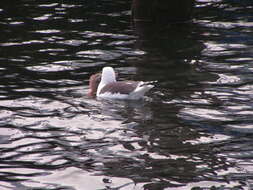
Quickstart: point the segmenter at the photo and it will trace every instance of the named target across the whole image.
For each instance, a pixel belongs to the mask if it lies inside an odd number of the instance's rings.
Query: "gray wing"
[[[100,94],[102,94],[106,92],[115,93],[125,94],[129,94],[134,91],[137,87],[139,83],[138,81],[129,81],[123,82],[120,81],[112,83],[106,85],[101,89]]]

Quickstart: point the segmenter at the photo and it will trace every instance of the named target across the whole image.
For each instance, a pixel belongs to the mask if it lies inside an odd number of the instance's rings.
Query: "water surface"
[[[253,76],[253,57],[252,2],[248,0],[236,1],[197,1],[192,21],[184,24],[173,24],[163,28],[157,28],[133,26],[130,19],[130,1],[30,1],[22,0],[14,4],[7,1],[0,1],[0,23],[1,27],[0,44],[0,118],[0,190],[49,189],[79,190],[88,189],[153,190],[174,189],[253,189],[253,143],[252,139],[253,129]],[[121,80],[158,80],[156,86],[143,101],[102,101],[87,97],[89,75],[100,71],[105,66],[111,66],[115,68]]]

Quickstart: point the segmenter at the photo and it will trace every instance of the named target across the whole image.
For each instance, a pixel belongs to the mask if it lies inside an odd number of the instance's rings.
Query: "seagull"
[[[94,74],[90,77],[89,84],[89,89],[88,96],[93,97],[95,97],[105,99],[125,99],[136,100],[141,99],[144,97],[145,93],[149,91],[149,90],[154,87],[154,85],[150,84],[154,82],[133,81],[117,81],[116,79],[117,75],[112,67],[105,67],[102,69],[102,73],[98,73]]]

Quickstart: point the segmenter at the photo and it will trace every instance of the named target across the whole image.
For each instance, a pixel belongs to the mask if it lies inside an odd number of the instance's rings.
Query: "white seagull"
[[[95,74],[90,77],[89,86],[89,90],[88,95],[91,96],[97,96],[98,98],[109,99],[126,99],[137,100],[143,98],[144,94],[152,88],[154,87],[151,83],[153,82],[133,81],[116,81],[116,75],[114,69],[111,67],[104,67],[102,71],[102,74],[100,73]]]

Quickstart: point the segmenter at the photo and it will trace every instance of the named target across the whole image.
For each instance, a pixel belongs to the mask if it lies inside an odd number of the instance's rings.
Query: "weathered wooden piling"
[[[184,22],[190,19],[195,0],[133,0],[132,3],[132,17],[134,22],[144,22],[163,23],[169,23]]]

